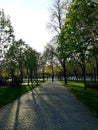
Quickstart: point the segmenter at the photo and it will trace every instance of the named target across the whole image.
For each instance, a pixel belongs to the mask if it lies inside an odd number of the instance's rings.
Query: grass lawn
[[[37,86],[33,86],[29,85],[30,86],[26,85],[24,85],[20,87],[14,87],[0,88],[0,108],[9,103],[12,102],[19,97],[24,94],[30,91],[36,87]]]
[[[80,101],[87,107],[88,107],[88,108],[98,119],[98,89],[96,89],[88,88],[85,92],[84,88],[83,83],[81,83],[73,81],[69,81],[67,85],[66,86],[67,88],[71,90]]]

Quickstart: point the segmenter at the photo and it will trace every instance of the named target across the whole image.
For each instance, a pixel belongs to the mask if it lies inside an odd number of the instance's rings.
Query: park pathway
[[[98,130],[98,119],[95,118],[70,92],[57,81],[56,81],[53,83],[50,81],[45,82],[42,86],[37,88],[31,92],[28,93],[17,99],[15,102],[8,105],[0,109],[0,130]]]

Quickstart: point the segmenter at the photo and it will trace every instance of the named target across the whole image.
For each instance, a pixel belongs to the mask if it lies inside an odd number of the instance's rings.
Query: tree
[[[66,2],[62,0],[55,0],[55,1],[52,8],[50,8],[51,14],[50,18],[50,22],[48,24],[49,29],[53,29],[51,30],[56,31],[54,32],[58,34],[57,35],[60,33],[62,26],[63,25],[66,12],[69,5],[69,3],[67,0]]]
[[[8,47],[11,43],[11,41],[12,41],[14,37],[13,32],[13,27],[11,25],[10,17],[4,13],[4,12],[3,8],[1,11],[0,9],[0,59],[3,55],[4,57],[4,52],[6,52]]]
[[[70,6],[69,11],[66,18],[64,27],[66,31],[65,32],[64,37],[67,37],[67,42],[69,43],[69,47],[71,52],[72,53],[70,58],[75,60],[79,63],[81,68],[83,72],[84,78],[84,84],[86,84],[86,78],[85,80],[86,70],[86,63],[90,57],[89,52],[90,47],[91,47],[93,42],[92,41],[92,35],[91,31],[93,27],[91,26],[95,26],[95,23],[97,15],[96,14],[95,18],[91,16],[93,15],[92,14],[96,12],[97,10],[95,11],[96,6],[93,2],[86,0],[85,1],[79,0],[73,0],[71,7]]]
[[[12,81],[12,85],[17,85],[21,85],[21,84],[23,81],[23,76],[24,66],[24,62],[25,52],[24,54],[26,47],[26,45],[22,39],[21,39],[17,41],[14,41],[13,43],[10,47],[5,56],[6,65],[9,71],[9,75],[11,76]],[[15,74],[16,72],[17,70],[17,74]],[[19,81],[19,84],[18,83]]]
[[[46,58],[47,56],[47,64],[50,64],[51,68],[52,82],[54,81],[54,50],[53,46],[49,43],[50,44],[47,44],[45,52]]]
[[[42,74],[43,82],[45,82],[45,66],[47,62],[47,53],[45,49],[41,57],[40,58],[40,63]]]
[[[25,51],[25,61],[24,59],[25,63],[25,67],[27,71],[28,79],[28,85],[29,83],[29,77],[31,81],[31,83],[33,83],[34,75],[37,83],[38,85],[38,77],[37,70],[38,72],[37,68],[38,70],[38,65],[39,53],[38,53],[33,49],[30,47],[28,45]]]
[[[55,2],[52,8],[51,9],[51,13],[52,11],[51,16],[51,20],[49,24],[50,26],[48,27],[51,27],[54,31],[55,29],[56,34],[57,32],[57,38],[58,36],[59,34],[59,38],[56,39],[60,39],[60,35],[64,22],[65,17],[67,12],[67,8],[68,8],[70,4],[70,0],[69,3],[67,0],[67,2],[60,0],[55,0]],[[65,84],[67,84],[66,71],[66,64],[65,63],[66,61],[64,57],[61,58],[64,58],[62,60],[60,59],[61,57],[60,55],[62,55],[58,52],[60,52],[59,49],[63,50],[65,48],[62,48],[64,47],[59,45],[63,43],[59,43],[63,41],[59,40],[57,40],[57,51],[58,55],[57,53],[56,55],[60,61],[61,64],[63,69],[63,73],[65,81]],[[61,52],[63,53],[64,51]]]
[[[4,63],[8,71],[9,79],[11,76],[12,82],[13,84],[15,77],[15,73],[17,66],[16,53],[15,54],[16,50],[16,49],[14,45],[11,45],[11,46],[7,52],[5,56],[5,62]]]
[[[12,43],[14,38],[13,31],[13,27],[11,25],[10,17],[9,16],[5,14],[3,9],[0,9],[0,65],[3,64],[4,64],[4,59],[3,61],[4,56],[7,51],[9,47]],[[1,74],[0,72],[0,76],[1,78]]]
[[[61,32],[58,37],[57,44],[57,50],[58,58],[61,64],[62,68],[63,75],[64,77],[64,81],[66,85],[67,83],[67,73],[66,66],[67,60],[69,57],[70,53],[69,48],[69,44],[67,42],[65,35],[65,30],[63,30],[63,27],[61,31]]]
[[[25,42],[21,39],[17,41],[16,41],[14,45],[16,50],[15,49],[16,54],[16,58],[18,67],[19,68],[20,76],[20,81],[23,82],[23,77],[24,63],[24,59],[26,46]]]

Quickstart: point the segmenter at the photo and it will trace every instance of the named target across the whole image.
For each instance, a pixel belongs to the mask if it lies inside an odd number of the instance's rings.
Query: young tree
[[[47,54],[45,49],[41,57],[40,58],[40,65],[42,73],[43,82],[45,82],[45,66],[47,62]]]
[[[9,75],[11,76],[12,80],[12,86],[13,84],[18,85],[18,81],[20,86],[23,81],[23,77],[24,65],[24,57],[25,53],[24,53],[26,46],[26,45],[22,39],[21,39],[17,41],[14,41],[12,45],[10,47],[6,54],[5,59],[6,57],[6,65],[8,69],[10,74]],[[15,75],[16,69],[18,71],[17,75]]]
[[[25,67],[27,71],[28,79],[28,85],[29,83],[29,77],[32,84],[33,82],[34,76],[36,79],[37,85],[38,83],[38,77],[37,70],[38,72],[37,68],[38,70],[38,65],[39,53],[38,53],[33,49],[30,47],[28,45],[25,51],[25,55],[24,58],[25,56],[24,62],[25,60]]]
[[[9,47],[12,43],[14,38],[13,31],[13,27],[11,25],[10,17],[7,15],[5,13],[3,9],[0,9],[0,66],[2,63],[2,61],[4,65],[4,60],[3,59],[5,55],[5,54],[7,51]],[[0,72],[0,76],[1,78],[1,74]],[[2,70],[1,71],[2,73]]]
[[[45,52],[45,54],[47,58],[47,63],[50,64],[51,68],[52,80],[53,83],[54,79],[54,49],[52,45],[48,44],[47,44]]]
[[[16,51],[15,49],[16,54],[16,58],[19,70],[20,74],[20,81],[23,82],[23,77],[24,63],[24,58],[26,46],[25,42],[21,39],[17,41],[16,41],[14,45],[16,48],[15,47]]]
[[[11,76],[12,83],[14,83],[15,76],[15,72],[17,68],[17,64],[16,55],[15,51],[16,53],[16,49],[14,45],[11,45],[11,46],[7,52],[5,56],[5,64],[8,71],[9,79]]]
[[[63,75],[64,77],[64,81],[66,85],[67,83],[67,73],[66,66],[67,60],[69,57],[70,53],[69,49],[69,45],[68,45],[65,35],[64,37],[65,33],[65,30],[62,29],[61,32],[58,37],[57,44],[58,44],[57,49],[58,58],[61,64],[62,68]]]
[[[4,12],[3,8],[1,11],[0,9],[0,59],[3,55],[4,57],[4,52],[6,52],[8,47],[11,43],[11,41],[12,41],[14,36],[13,35],[13,27],[11,25],[10,17],[4,13]]]

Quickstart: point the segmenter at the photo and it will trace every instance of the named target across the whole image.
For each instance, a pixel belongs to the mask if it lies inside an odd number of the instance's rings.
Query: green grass
[[[20,87],[12,87],[4,88],[0,88],[0,108],[7,104],[12,102],[19,97],[24,94],[30,91],[36,87],[36,85],[34,86],[28,85],[30,86],[26,85],[24,85]]]
[[[83,83],[75,82],[70,81],[69,83],[68,81],[68,85],[67,83],[66,87],[71,90],[80,101],[87,107],[88,107],[88,108],[98,119],[98,88],[97,90],[95,89],[89,88],[86,90],[84,90],[84,86]]]

